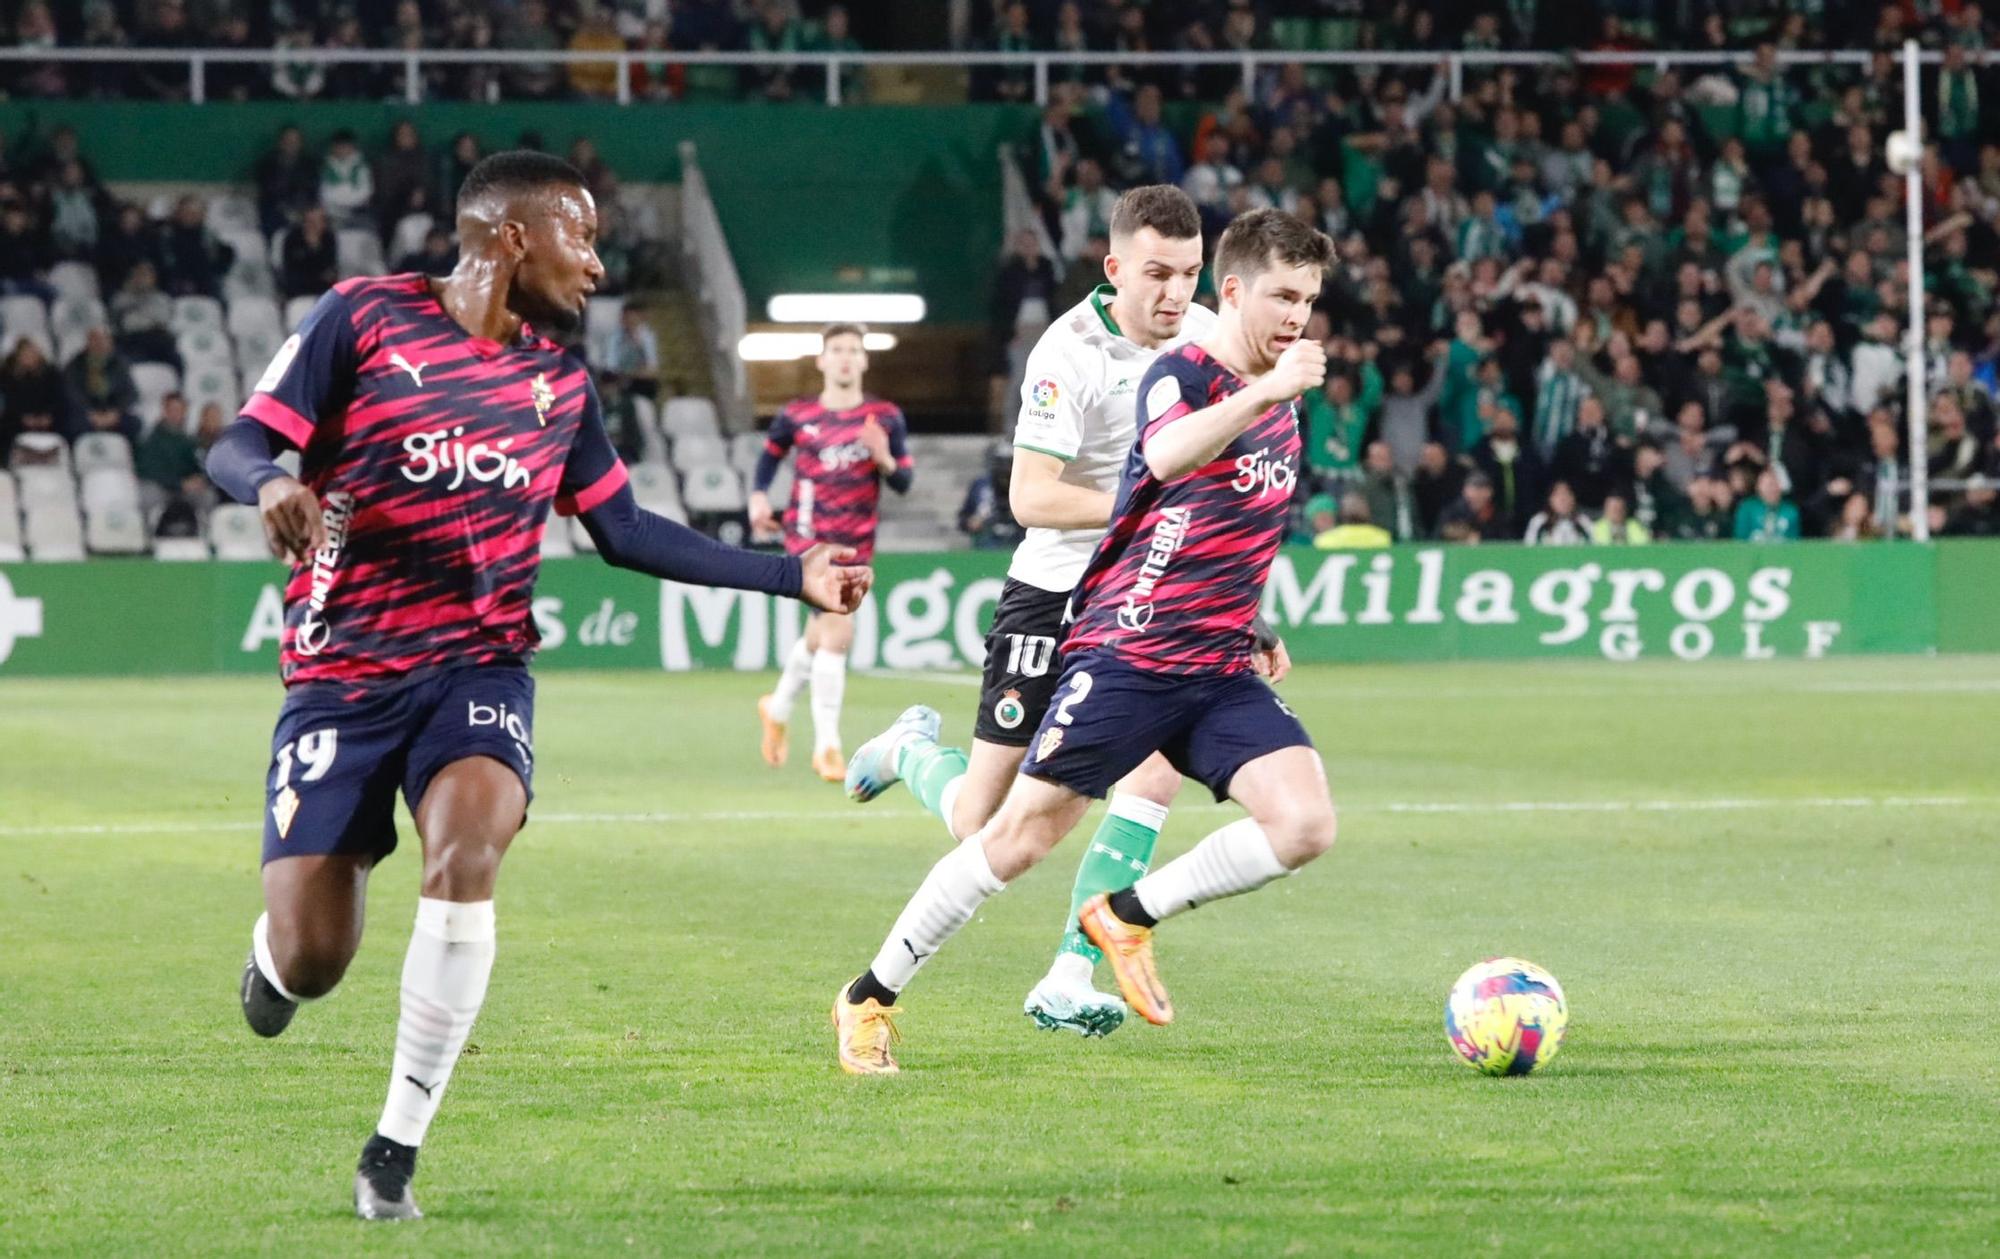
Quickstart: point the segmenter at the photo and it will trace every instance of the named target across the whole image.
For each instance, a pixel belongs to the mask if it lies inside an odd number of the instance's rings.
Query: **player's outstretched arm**
[[[722,544],[686,526],[639,508],[628,486],[580,515],[600,554],[612,565],[687,584],[750,590],[801,599],[823,610],[847,612],[858,606],[872,579],[871,570],[840,563],[854,552],[819,546],[798,557],[764,554]]]
[[[1271,370],[1222,401],[1172,421],[1144,438],[1144,452],[1148,469],[1159,482],[1172,481],[1210,463],[1269,408],[1288,402],[1324,382],[1326,371],[1325,347],[1314,340],[1300,339],[1285,350]],[[1168,410],[1154,405],[1149,385],[1145,409],[1155,421]]]
[[[232,500],[258,505],[273,553],[299,563],[309,562],[312,555],[326,544],[326,532],[319,501],[311,490],[289,475],[274,459],[281,439],[272,429],[253,419],[239,419],[226,427],[209,452],[206,465],[209,476]]]

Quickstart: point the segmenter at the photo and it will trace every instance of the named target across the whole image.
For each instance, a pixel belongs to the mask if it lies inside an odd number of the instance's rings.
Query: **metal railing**
[[[310,66],[365,65],[402,70],[404,102],[414,105],[425,101],[425,71],[445,67],[528,67],[543,69],[581,65],[615,65],[615,98],[621,105],[633,103],[635,66],[724,67],[770,70],[816,69],[825,73],[824,102],[837,107],[843,100],[842,71],[855,67],[896,66],[1027,70],[1032,78],[1034,102],[1047,103],[1053,71],[1060,68],[1236,68],[1245,92],[1253,94],[1260,71],[1285,65],[1380,67],[1444,67],[1452,101],[1461,99],[1467,69],[1556,66],[1721,67],[1745,64],[1749,53],[1651,50],[1477,52],[1449,51],[1059,52],[686,52],[674,50],[534,51],[454,49],[264,49],[22,48],[0,48],[0,61],[59,65],[182,65],[188,69],[190,100],[200,104],[207,99],[207,70],[216,65]],[[1778,62],[1786,68],[1870,64],[1872,50],[1779,51]],[[1926,65],[1942,61],[1942,53],[1927,50],[1919,56]]]
[[[683,278],[697,298],[719,411],[729,431],[745,431],[751,420],[746,372],[738,348],[747,328],[747,299],[719,217],[709,192],[693,141],[683,141],[679,146],[682,174],[680,187]]]

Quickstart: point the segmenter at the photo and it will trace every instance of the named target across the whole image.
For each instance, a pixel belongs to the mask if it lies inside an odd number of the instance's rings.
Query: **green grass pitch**
[[[1090,1043],[1036,1032],[1018,1011],[1057,937],[1080,836],[986,908],[906,995],[901,1078],[850,1080],[835,1069],[826,1010],[942,849],[940,830],[899,790],[861,809],[795,765],[774,773],[755,758],[757,676],[544,673],[538,703],[539,801],[500,879],[500,956],[488,1002],[423,1155],[419,1225],[364,1226],[348,1214],[352,1163],[381,1105],[418,870],[413,834],[376,875],[364,950],[342,988],[269,1044],[244,1029],[233,993],[258,902],[256,824],[277,685],[264,679],[0,684],[0,1254],[863,1255],[1952,1254],[2000,1246],[2000,850],[1994,841],[2000,660],[1304,669],[1283,689],[1319,739],[1343,814],[1341,843],[1303,876],[1170,923],[1160,953],[1181,1018]],[[1543,963],[1566,983],[1573,1016],[1561,1056],[1534,1078],[1485,1080],[1453,1060],[1440,1027],[1446,989],[1466,964],[1502,952]],[[857,676],[848,687],[850,745],[917,699],[937,705],[962,737],[976,692],[961,680]],[[1233,814],[1186,792],[1161,850],[1174,855]]]

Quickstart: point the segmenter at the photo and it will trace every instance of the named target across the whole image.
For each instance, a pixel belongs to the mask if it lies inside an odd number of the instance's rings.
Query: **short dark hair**
[[[1214,269],[1218,290],[1222,279],[1231,273],[1249,281],[1272,265],[1317,267],[1323,275],[1335,259],[1335,248],[1330,237],[1294,215],[1272,208],[1247,211],[1228,226],[1216,248]]]
[[[474,202],[489,196],[509,197],[563,187],[583,188],[587,186],[584,176],[571,164],[559,158],[529,150],[513,150],[492,154],[475,164],[465,178],[459,191],[460,202]]]
[[[839,336],[852,336],[862,340],[865,347],[866,329],[864,325],[854,322],[835,322],[825,326],[822,333],[822,346]]]
[[[1172,185],[1157,184],[1135,187],[1122,194],[1116,201],[1110,220],[1110,235],[1113,239],[1127,238],[1144,228],[1151,227],[1164,238],[1179,240],[1201,237],[1200,215],[1192,199],[1180,189]]]

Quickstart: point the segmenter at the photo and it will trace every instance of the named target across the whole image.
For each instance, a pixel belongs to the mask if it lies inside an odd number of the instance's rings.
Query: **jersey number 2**
[[[1069,726],[1073,720],[1072,707],[1086,698],[1092,687],[1092,678],[1089,672],[1078,672],[1072,676],[1069,694],[1061,701],[1056,710],[1056,720],[1060,725]]]

